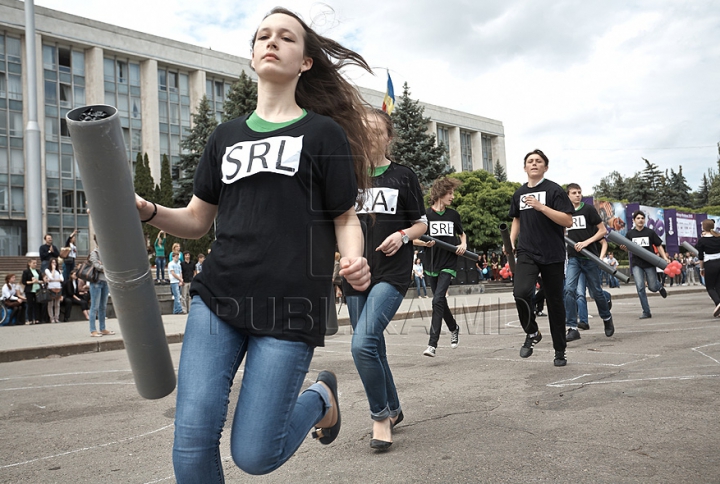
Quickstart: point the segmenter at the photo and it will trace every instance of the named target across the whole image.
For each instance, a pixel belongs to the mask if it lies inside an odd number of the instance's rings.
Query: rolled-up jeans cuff
[[[317,393],[323,401],[324,408],[323,417],[327,412],[332,406],[331,401],[331,397],[328,391],[324,386],[317,382],[316,382],[305,390],[303,393],[311,391]]]

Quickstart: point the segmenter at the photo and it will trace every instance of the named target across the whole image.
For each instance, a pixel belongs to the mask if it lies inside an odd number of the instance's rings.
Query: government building
[[[57,246],[61,246],[72,231],[78,229],[77,245],[81,255],[89,252],[90,225],[85,209],[85,196],[64,117],[72,108],[94,104],[109,104],[119,109],[128,161],[133,165],[138,153],[148,154],[154,181],[159,184],[162,154],[169,157],[174,178],[179,177],[180,141],[191,125],[191,117],[203,96],[207,96],[220,120],[227,92],[243,70],[254,78],[248,59],[36,6],[35,10],[38,117],[41,139],[43,233],[51,233]],[[27,240],[25,128],[28,120],[27,85],[27,62],[25,52],[25,3],[13,0],[0,0],[0,256],[18,256],[38,249],[43,240]],[[447,162],[458,171],[482,169],[492,171],[496,161],[506,168],[503,122],[472,114],[423,103],[429,131],[448,148]],[[360,88],[361,95],[373,106],[381,107],[384,92]]]

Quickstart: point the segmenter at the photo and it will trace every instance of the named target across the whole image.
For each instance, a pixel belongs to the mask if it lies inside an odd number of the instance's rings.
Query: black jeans
[[[707,292],[716,305],[720,304],[720,260],[712,260],[704,263],[705,273],[705,284]]]
[[[522,252],[518,257],[514,279],[514,295],[520,321],[524,330],[528,335],[537,332],[538,328],[535,314],[533,310],[533,298],[538,275],[542,273],[543,286],[553,344],[555,351],[565,351],[566,346],[565,333],[565,310],[563,297],[564,291],[564,263],[539,264]]]
[[[427,275],[428,282],[429,282],[433,293],[431,326],[429,342],[429,346],[437,347],[443,319],[451,332],[456,330],[458,326],[448,305],[446,295],[452,278],[451,274],[441,271],[437,277]]]

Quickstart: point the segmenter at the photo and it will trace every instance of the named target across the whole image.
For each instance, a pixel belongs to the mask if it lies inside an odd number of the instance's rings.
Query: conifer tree
[[[424,109],[419,102],[411,100],[408,86],[406,82],[403,87],[403,93],[392,114],[393,123],[395,131],[395,139],[392,145],[392,155],[397,162],[411,168],[416,174],[422,187],[427,191],[436,178],[454,172],[453,168],[444,162],[445,147],[436,145],[435,135],[427,133],[427,125],[430,119],[423,116]]]
[[[502,182],[508,181],[507,180],[507,176],[506,172],[504,168],[500,163],[498,159],[494,166],[493,174],[497,181]]]
[[[153,190],[154,184],[149,165],[148,155],[146,153],[143,157],[139,152],[137,155],[135,169],[134,185],[135,193],[145,199],[152,199],[154,192]]]
[[[192,197],[193,191],[193,183],[195,171],[210,136],[217,125],[213,110],[206,96],[203,97],[198,107],[197,112],[192,114],[193,125],[189,132],[182,140],[180,144],[182,151],[179,164],[180,176],[174,199],[176,206],[186,206]]]
[[[232,85],[223,105],[223,110],[222,121],[225,122],[251,113],[256,109],[257,101],[257,86],[247,74],[243,70],[238,79]]]
[[[165,154],[162,155],[161,170],[161,176],[159,188],[159,198],[155,202],[167,207],[174,207],[172,178],[169,157]]]
[[[682,165],[680,165],[677,173],[671,167],[668,182],[668,190],[671,196],[671,198],[668,205],[686,207],[692,206],[691,189],[687,183],[687,181],[682,172]]]

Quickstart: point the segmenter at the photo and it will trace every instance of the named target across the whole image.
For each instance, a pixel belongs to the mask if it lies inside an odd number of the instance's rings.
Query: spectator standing
[[[608,252],[604,260],[609,266],[616,270],[619,265],[619,263],[615,257],[613,252]],[[608,273],[608,284],[610,288],[619,288],[619,280],[614,276]]]
[[[26,320],[26,324],[38,324],[40,316],[40,307],[36,300],[36,294],[39,290],[43,281],[39,272],[37,269],[37,261],[34,259],[28,259],[27,267],[23,272],[21,282],[24,288],[27,303]]]
[[[197,262],[195,265],[195,270],[194,275],[200,274],[202,271],[203,264],[205,260],[205,256],[203,253],[199,253],[201,254],[198,254]]]
[[[184,260],[183,252],[181,251],[181,247],[179,243],[177,242],[172,245],[172,252],[170,256],[172,259],[172,254],[178,254],[179,260],[179,262],[183,262]]]
[[[179,261],[180,253],[173,251],[171,255],[171,260],[168,266],[168,270],[169,274],[171,291],[173,296],[173,314],[183,314],[183,310],[181,300],[181,295],[180,288],[183,282],[182,269]]]
[[[49,266],[45,271],[45,275],[48,286],[47,287],[50,293],[51,299],[48,301],[47,306],[48,315],[51,323],[59,323],[60,311],[60,306],[62,298],[62,291],[63,275],[58,269],[58,260],[55,258],[51,258],[50,261]]]
[[[428,298],[427,293],[422,262],[421,262],[420,258],[416,258],[413,267],[413,273],[417,291],[418,297],[419,298],[423,297]],[[423,296],[420,295],[420,290],[422,286],[424,294]]]
[[[686,285],[697,285],[695,270],[696,263],[696,259],[691,253],[687,252],[685,256],[684,262],[686,271]]]
[[[5,279],[5,283],[2,288],[1,298],[5,306],[12,311],[12,315],[8,315],[8,326],[11,322],[16,325],[22,325],[25,321],[25,306],[26,298],[19,292],[15,283],[16,281],[16,275],[11,273],[6,275]]]
[[[108,286],[101,258],[97,244],[97,240],[94,236],[96,247],[89,255],[88,260],[99,273],[99,277],[97,282],[90,282],[91,305],[89,313],[89,323],[91,336],[96,337],[100,337],[104,335],[114,335],[116,332],[106,329],[106,311],[109,292]],[[99,321],[99,332],[96,328],[96,317]]]
[[[192,263],[190,251],[185,251],[183,259],[184,259],[181,263],[182,280],[181,291],[181,299],[182,309],[184,313],[188,313],[190,305],[190,298],[189,294],[192,280],[194,276],[194,264]]]
[[[64,281],[68,281],[70,278],[70,273],[74,270],[75,264],[75,260],[78,255],[76,243],[77,230],[74,230],[66,240],[65,248],[67,246],[70,250],[67,256],[63,260],[63,277]]]
[[[50,234],[46,234],[44,238],[45,243],[39,247],[39,251],[41,263],[40,271],[43,275],[45,271],[48,268],[50,259],[55,258],[57,259],[60,255],[58,248],[53,244],[53,239]]]
[[[166,258],[165,247],[166,237],[165,232],[161,230],[157,236],[154,244],[156,271],[156,284],[165,283],[166,279],[165,276]]]

